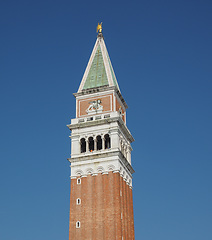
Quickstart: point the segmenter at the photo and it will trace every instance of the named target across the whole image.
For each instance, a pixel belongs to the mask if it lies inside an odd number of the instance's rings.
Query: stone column
[[[111,131],[110,135],[110,139],[111,143],[110,141],[111,148],[115,149],[113,148],[119,148],[119,137],[117,129],[116,131]]]
[[[102,139],[102,149],[105,150],[105,138],[103,134]]]
[[[71,136],[71,154],[72,156],[80,153],[80,145],[79,141],[78,136]]]
[[[97,149],[97,141],[96,137],[97,136],[93,137],[94,141],[94,151],[98,150]]]
[[[89,152],[89,141],[87,137],[86,140],[86,152]]]
[[[127,159],[130,164],[131,164],[131,150],[128,146],[127,148]]]

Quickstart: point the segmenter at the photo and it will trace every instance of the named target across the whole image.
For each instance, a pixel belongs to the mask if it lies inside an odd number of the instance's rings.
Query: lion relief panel
[[[83,116],[99,114],[113,111],[113,95],[111,94],[109,95],[97,96],[97,97],[82,99],[78,100],[77,108],[78,107],[77,113],[77,117],[83,117]]]

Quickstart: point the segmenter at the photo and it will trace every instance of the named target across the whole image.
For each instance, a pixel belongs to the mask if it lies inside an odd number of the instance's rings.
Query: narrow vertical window
[[[101,150],[102,148],[102,140],[101,136],[97,136],[96,141],[97,139],[97,150]]]
[[[76,224],[76,228],[80,228],[80,221],[77,221]]]
[[[78,205],[82,204],[81,203],[81,199],[79,198],[77,198],[76,203]]]
[[[105,140],[105,149],[107,149],[111,148],[110,138],[108,134],[107,134],[104,136]]]
[[[81,179],[79,177],[77,180],[77,184],[81,184]]]
[[[89,150],[90,152],[94,151],[94,142],[93,137],[89,137],[88,141],[89,143]]]
[[[80,141],[81,149],[81,153],[86,152],[86,142],[85,138],[82,138]]]

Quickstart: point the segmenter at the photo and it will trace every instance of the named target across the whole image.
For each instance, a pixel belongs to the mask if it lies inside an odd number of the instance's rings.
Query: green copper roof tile
[[[86,80],[84,85],[83,89],[87,89],[102,86],[109,85],[107,77],[102,54],[101,50],[100,45],[99,45],[95,54],[95,56],[92,63]]]
[[[109,56],[107,52],[107,57],[109,64],[112,76],[114,85],[118,87],[118,85],[115,75],[111,62]]]

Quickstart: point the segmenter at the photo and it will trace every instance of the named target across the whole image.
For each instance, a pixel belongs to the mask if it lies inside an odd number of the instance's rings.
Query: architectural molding
[[[77,157],[68,158],[68,161],[72,164],[71,167],[72,167],[75,165],[80,165],[87,164],[87,162],[93,162],[91,163],[109,161],[110,159],[114,160],[113,159],[120,161],[130,174],[132,174],[135,172],[131,165],[122,153],[118,150],[109,150],[105,150],[106,152],[99,153],[97,152],[98,153],[91,152],[93,153],[88,153],[88,155],[84,155],[80,156],[81,155],[75,156]],[[102,165],[103,169],[105,169],[105,165],[104,168]],[[115,170],[114,168],[113,170]]]
[[[71,124],[67,125],[67,127],[71,130],[80,128],[84,128],[94,126],[100,125],[109,124],[113,122],[117,122],[118,123],[120,128],[126,137],[129,141],[130,143],[134,141],[134,139],[131,134],[126,125],[118,113],[119,112],[113,112],[115,113],[111,113],[109,118],[105,118],[97,120],[93,119],[94,120],[90,121],[79,122],[79,119],[73,119]]]

